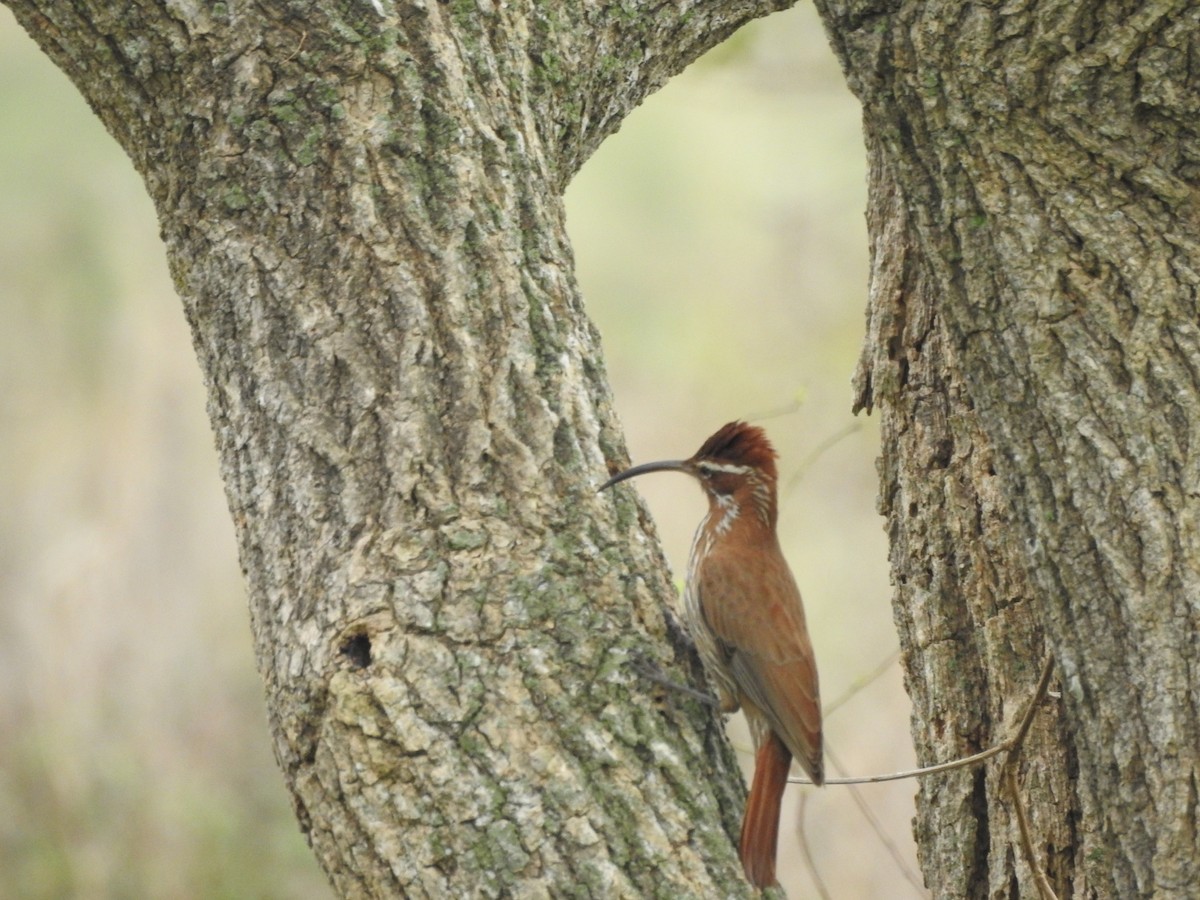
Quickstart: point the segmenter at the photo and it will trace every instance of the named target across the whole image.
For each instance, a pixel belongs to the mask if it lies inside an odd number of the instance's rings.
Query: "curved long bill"
[[[646,463],[634,466],[619,473],[611,478],[598,488],[598,493],[624,480],[651,472],[664,471],[681,471],[687,473],[691,472],[685,460],[669,460]]]

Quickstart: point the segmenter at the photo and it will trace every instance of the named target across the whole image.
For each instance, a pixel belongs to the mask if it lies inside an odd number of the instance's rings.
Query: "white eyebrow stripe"
[[[705,460],[696,463],[697,468],[711,471],[734,474],[747,474],[752,471],[752,467],[748,466],[728,463],[718,463]]]

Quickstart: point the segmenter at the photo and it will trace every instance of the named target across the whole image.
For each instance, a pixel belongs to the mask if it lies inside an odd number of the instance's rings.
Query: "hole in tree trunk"
[[[361,669],[370,665],[372,661],[370,637],[363,632],[350,637],[343,642],[340,648],[340,653],[351,662],[354,667]]]

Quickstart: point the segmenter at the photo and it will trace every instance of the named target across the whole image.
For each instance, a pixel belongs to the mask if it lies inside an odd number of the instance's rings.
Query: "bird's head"
[[[777,455],[762,428],[735,421],[725,425],[705,441],[696,453],[687,459],[658,461],[634,466],[613,476],[598,490],[603,490],[629,478],[656,471],[680,471],[693,476],[699,481],[711,503],[724,505],[743,499],[753,501],[765,517],[773,522],[777,473],[776,464]]]

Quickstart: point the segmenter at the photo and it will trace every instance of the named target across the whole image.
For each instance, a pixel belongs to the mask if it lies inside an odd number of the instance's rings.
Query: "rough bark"
[[[647,93],[749,18],[789,4],[779,1],[602,4],[385,2],[380,16],[369,2],[227,5],[9,2],[20,22],[76,84],[140,171],[156,205],[174,278],[192,329],[249,591],[251,618],[276,749],[301,824],[336,890],[343,896],[738,895],[747,891],[733,848],[743,791],[737,765],[710,710],[674,697],[662,699],[628,665],[635,654],[676,669],[691,662],[663,610],[674,596],[650,524],[626,494],[595,496],[594,485],[625,458],[604,378],[597,337],[583,312],[563,224],[562,189],[581,163]]]
[[[1200,628],[1200,372],[1197,107],[1200,10],[1185,2],[976,4],[899,2],[817,2],[852,87],[862,101],[871,174],[869,225],[873,247],[867,343],[856,383],[857,405],[882,413],[881,505],[890,534],[896,620],[901,631],[919,755],[926,762],[949,760],[997,742],[1029,694],[1046,651],[1055,658],[1062,700],[1045,703],[1024,752],[1019,778],[1032,818],[1036,858],[1060,898],[1189,896],[1200,881],[1200,848],[1196,825],[1200,684],[1194,663]],[[941,897],[1038,897],[1018,842],[1011,804],[994,766],[922,781],[915,827],[927,883]]]

